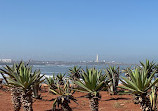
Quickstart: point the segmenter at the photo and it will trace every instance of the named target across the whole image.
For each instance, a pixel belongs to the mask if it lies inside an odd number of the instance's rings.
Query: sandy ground
[[[99,111],[141,111],[139,105],[134,104],[132,100],[132,96],[130,95],[109,95],[106,91],[102,91],[101,93],[102,97],[100,101],[99,102]],[[40,92],[42,96],[42,100],[34,100],[33,107],[34,111],[46,111],[51,109],[52,107],[53,101],[50,100],[56,97],[56,95],[51,94],[47,92],[41,91],[43,92]],[[70,105],[73,110],[74,111],[90,111],[89,104],[89,102],[87,98],[80,97],[86,94],[85,93],[77,92],[74,95],[74,97],[76,97],[78,101],[78,104],[71,102]],[[1,89],[0,90],[0,111],[13,111],[11,101],[11,96],[9,91],[5,91]],[[20,110],[23,111],[23,109]]]

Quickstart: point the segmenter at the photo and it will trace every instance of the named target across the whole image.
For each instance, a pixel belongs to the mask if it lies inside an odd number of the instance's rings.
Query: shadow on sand
[[[105,100],[101,100],[101,101],[105,101],[118,100],[130,100],[130,98],[127,98],[120,97],[116,98],[113,98]]]

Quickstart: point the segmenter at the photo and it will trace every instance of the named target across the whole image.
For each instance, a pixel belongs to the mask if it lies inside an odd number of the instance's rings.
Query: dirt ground
[[[102,97],[100,101],[99,102],[99,111],[141,111],[140,108],[140,106],[133,103],[132,99],[132,95],[109,95],[106,91],[102,91],[101,94]],[[42,91],[40,92],[42,96],[42,100],[34,100],[33,107],[34,111],[46,111],[51,109],[52,107],[53,101],[51,100],[57,96],[52,94],[51,94],[47,92]],[[78,101],[78,104],[71,102],[70,105],[73,111],[90,111],[89,104],[89,102],[87,98],[80,97],[85,95],[85,93],[77,92],[74,95]],[[9,91],[5,91],[1,89],[0,90],[0,111],[13,111],[12,106],[11,100],[11,96]],[[23,109],[20,110],[23,111]]]

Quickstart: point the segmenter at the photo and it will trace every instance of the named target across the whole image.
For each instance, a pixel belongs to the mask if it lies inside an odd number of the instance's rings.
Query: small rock
[[[122,106],[124,106],[124,104],[119,104]]]

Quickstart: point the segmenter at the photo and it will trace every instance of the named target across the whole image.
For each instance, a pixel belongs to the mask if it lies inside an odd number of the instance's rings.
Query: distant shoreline
[[[88,61],[80,62],[72,62],[58,61],[28,61],[30,62],[26,61],[25,62],[30,64],[31,65],[138,65],[136,64],[125,63],[111,62],[92,62],[94,61],[90,62]],[[0,62],[0,65],[12,65],[13,63],[17,63],[21,61],[13,61],[9,63],[5,62]]]

